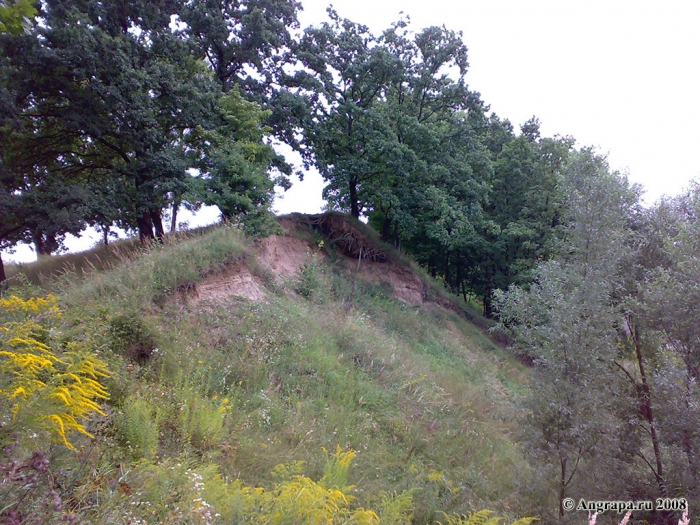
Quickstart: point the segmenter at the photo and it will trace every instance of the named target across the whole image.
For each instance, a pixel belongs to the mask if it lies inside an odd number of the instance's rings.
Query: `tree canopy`
[[[0,242],[3,248],[25,241],[33,241],[39,254],[48,254],[59,248],[66,233],[78,233],[90,224],[107,231],[111,224],[137,231],[143,240],[164,236],[163,218],[165,211],[183,205],[197,208],[201,203],[216,204],[228,220],[268,212],[275,183],[287,187],[288,166],[265,141],[267,114],[255,102],[246,102],[244,79],[218,76],[209,52],[192,39],[183,38],[183,31],[174,21],[188,19],[196,5],[169,1],[110,4],[96,1],[70,2],[51,0],[40,3],[37,15],[42,22],[18,32],[15,25],[1,35],[0,139],[4,145],[0,156],[0,198],[3,208]],[[270,34],[255,42],[248,41],[262,12],[269,25],[285,28],[295,16],[296,4],[283,2],[262,5],[241,5],[253,27],[241,26],[238,37],[247,52],[229,55],[226,67],[235,72],[249,64],[262,66],[261,60],[285,43]],[[3,20],[16,20],[2,10]]]
[[[467,84],[468,52],[461,35],[441,26],[412,32],[407,20],[399,20],[379,35],[329,9],[329,21],[295,35],[299,3],[287,0],[214,2],[134,1],[118,6],[91,0],[72,2],[50,0],[39,5],[40,24],[2,34],[2,141],[2,202],[8,212],[0,233],[3,248],[31,240],[40,254],[49,254],[60,248],[64,236],[94,225],[106,235],[114,225],[138,232],[144,241],[165,235],[164,219],[169,213],[173,227],[179,206],[218,205],[224,218],[265,224],[275,185],[288,188],[291,166],[269,146],[271,135],[300,151],[307,167],[316,166],[328,183],[324,191],[330,207],[368,218],[386,240],[408,251],[455,292],[480,297],[489,315],[492,290],[530,280],[536,259],[549,256],[562,207],[558,187],[560,173],[574,140],[541,138],[537,120],[526,123],[518,136],[508,121],[499,119]]]

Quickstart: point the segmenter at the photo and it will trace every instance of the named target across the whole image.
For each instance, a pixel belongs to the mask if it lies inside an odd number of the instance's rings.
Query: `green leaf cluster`
[[[31,27],[33,19],[37,12],[35,5],[35,0],[9,0],[0,2],[0,33],[15,33],[28,32]]]

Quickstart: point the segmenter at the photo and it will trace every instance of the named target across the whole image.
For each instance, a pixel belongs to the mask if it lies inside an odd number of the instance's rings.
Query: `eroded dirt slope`
[[[418,274],[408,265],[396,259],[379,246],[348,218],[338,214],[307,215],[295,214],[279,218],[285,234],[275,235],[256,241],[253,258],[259,272],[251,272],[251,263],[245,259],[229,264],[223,272],[208,276],[201,282],[184,291],[193,305],[205,301],[219,302],[228,300],[233,296],[255,301],[265,300],[268,295],[263,280],[254,274],[264,272],[279,284],[283,284],[298,277],[302,265],[311,260],[312,254],[326,258],[327,252],[304,238],[300,231],[314,229],[325,237],[324,243],[332,244],[344,260],[343,265],[351,275],[356,273],[358,278],[377,284],[387,284],[393,291],[396,297],[411,305],[419,305],[429,300],[429,289]],[[430,302],[442,302],[433,297]]]

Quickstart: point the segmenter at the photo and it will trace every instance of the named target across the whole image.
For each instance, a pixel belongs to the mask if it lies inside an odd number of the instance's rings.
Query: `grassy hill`
[[[246,239],[234,226],[216,227],[145,249],[102,250],[95,264],[95,254],[72,256],[71,265],[56,273],[56,262],[41,269],[46,277],[38,287],[38,271],[25,268],[32,278],[5,293],[25,297],[55,293],[64,315],[45,332],[45,342],[63,351],[69,343],[85,348],[107,364],[111,376],[102,380],[109,392],[103,416],[93,417],[86,427],[93,439],[76,432],[68,436],[75,452],[56,442],[48,448],[48,432],[38,423],[26,432],[9,424],[0,437],[15,440],[6,458],[22,461],[41,448],[49,461],[51,476],[40,474],[19,508],[26,515],[54,488],[63,504],[57,515],[68,512],[84,523],[302,523],[282,503],[285,491],[307,482],[289,501],[308,510],[323,498],[324,513],[336,505],[347,523],[363,523],[359,508],[374,510],[383,523],[447,523],[446,515],[488,508],[511,518],[528,514],[534,497],[531,470],[522,456],[515,435],[514,406],[523,391],[527,369],[496,345],[471,321],[477,316],[389,246],[381,245],[368,227],[333,214],[318,216],[289,215],[279,221],[286,233],[259,240]],[[0,491],[10,502],[22,492],[6,480]],[[333,487],[343,496],[331,503]],[[319,489],[318,500],[302,502]]]

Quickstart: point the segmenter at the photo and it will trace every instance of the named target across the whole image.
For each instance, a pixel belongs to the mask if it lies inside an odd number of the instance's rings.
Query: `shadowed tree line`
[[[588,150],[574,155],[566,169],[565,185],[568,225],[561,235],[556,255],[536,265],[534,282],[495,293],[501,328],[513,336],[520,351],[532,356],[534,363],[530,391],[522,406],[522,440],[541,477],[540,489],[541,513],[556,522],[569,523],[574,518],[564,512],[563,500],[568,497],[595,500],[655,500],[659,498],[686,498],[691,517],[700,512],[698,465],[700,392],[698,388],[700,347],[698,338],[700,255],[700,188],[696,183],[682,196],[664,199],[648,210],[639,205],[640,188],[630,186],[625,178],[610,172],[604,160]],[[634,518],[665,524],[677,523],[680,513],[658,511],[654,513],[635,513]]]

